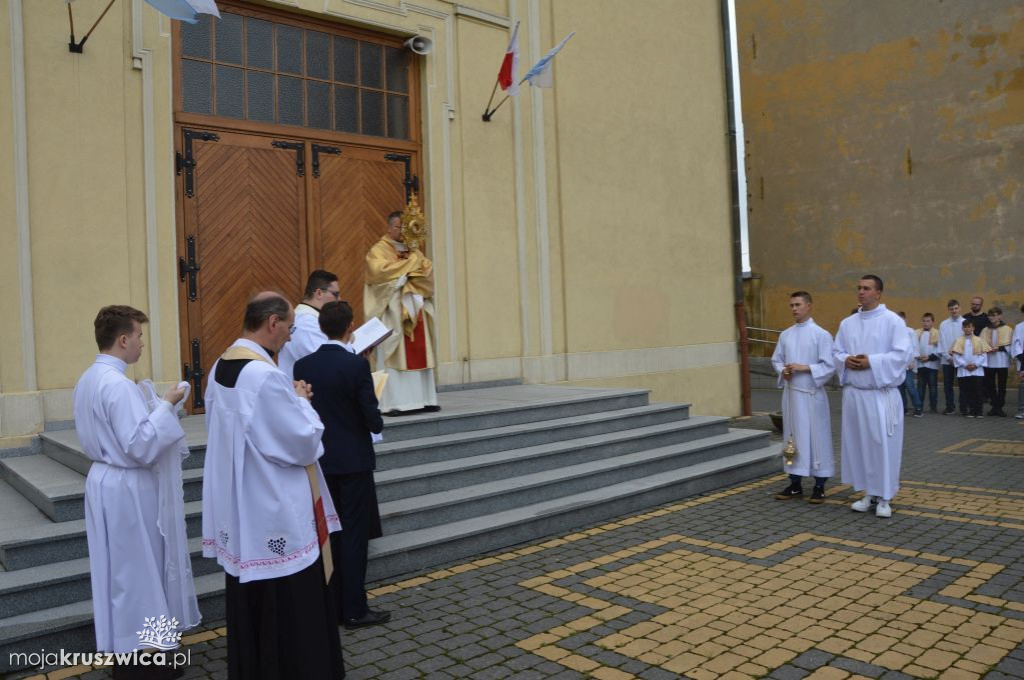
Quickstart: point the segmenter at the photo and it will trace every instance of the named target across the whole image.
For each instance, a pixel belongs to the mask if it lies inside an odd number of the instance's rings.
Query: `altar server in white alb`
[[[784,388],[782,403],[784,428],[783,439],[787,442],[792,438],[797,452],[792,464],[783,464],[784,471],[789,474],[791,484],[774,496],[780,500],[803,497],[802,476],[814,476],[815,483],[808,503],[823,504],[825,483],[834,473],[829,404],[824,385],[834,373],[832,336],[816,324],[811,317],[813,303],[812,296],[807,291],[796,291],[790,297],[789,305],[796,323],[781,333],[771,362],[779,375],[778,386]]]
[[[327,587],[331,567],[328,532],[341,529],[319,465],[323,425],[310,403],[311,390],[304,381],[294,382],[273,364],[273,356],[289,340],[294,313],[289,303],[277,293],[265,292],[254,297],[246,306],[243,335],[213,364],[205,397],[209,436],[204,471],[203,504],[203,554],[215,558],[224,567],[229,679],[331,680],[345,676],[334,604]]]
[[[1015,326],[1011,342],[1011,354],[1013,358],[1012,368],[1018,372],[1018,378],[1020,382],[1018,389],[1018,412],[1014,417],[1017,419],[1024,419],[1024,321],[1022,321]],[[1024,314],[1024,304],[1019,310]]]
[[[326,270],[315,270],[308,277],[303,299],[294,309],[295,314],[294,329],[289,342],[279,351],[278,366],[288,377],[292,377],[295,362],[318,349],[329,340],[320,329],[318,319],[320,310],[325,303],[340,300],[341,295],[337,275]]]
[[[856,511],[865,512],[874,507],[877,517],[891,517],[890,501],[898,491],[903,446],[904,412],[898,388],[905,381],[907,366],[913,357],[914,349],[904,321],[880,302],[883,290],[883,281],[871,273],[859,280],[857,289],[860,308],[858,312],[842,320],[834,345],[835,364],[843,390],[841,445],[842,481],[865,493],[864,497],[850,506]]]
[[[184,531],[179,464],[185,436],[173,407],[184,398],[184,386],[171,388],[150,412],[140,387],[124,374],[128,365],[138,362],[143,346],[142,324],[149,321],[144,313],[131,307],[118,305],[101,308],[93,323],[99,354],[77,383],[73,397],[76,430],[86,455],[93,461],[85,485],[85,519],[89,552],[97,651],[124,653],[147,648],[139,642],[147,618],[176,620],[180,631],[200,623]],[[140,666],[116,666],[114,677],[170,677],[171,667]],[[178,474],[176,487],[163,478],[176,465]]]

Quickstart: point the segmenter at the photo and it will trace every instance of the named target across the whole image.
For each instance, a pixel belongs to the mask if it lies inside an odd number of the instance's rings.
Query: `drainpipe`
[[[735,46],[734,42],[735,10],[732,0],[721,0],[721,12],[728,121],[731,202],[734,270],[735,318],[739,332],[742,414],[749,417],[752,413],[749,364],[751,358],[743,291],[743,277],[745,261],[744,252],[745,239],[741,201],[744,197],[740,191],[741,177],[739,170],[743,161],[742,140],[738,140],[737,123],[742,120],[739,108],[739,76],[734,55]]]

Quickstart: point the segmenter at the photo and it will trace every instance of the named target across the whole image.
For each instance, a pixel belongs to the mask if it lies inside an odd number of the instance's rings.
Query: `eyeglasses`
[[[332,295],[336,300],[340,300],[340,290],[335,291],[327,288],[318,288],[321,290]]]
[[[289,334],[293,334],[294,333],[296,329],[296,325],[294,324],[293,324],[288,327],[289,333]]]

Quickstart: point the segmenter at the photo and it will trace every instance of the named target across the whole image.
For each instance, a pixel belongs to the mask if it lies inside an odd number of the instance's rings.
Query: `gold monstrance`
[[[428,233],[428,226],[423,213],[418,204],[417,196],[414,191],[410,196],[409,201],[402,214],[401,223],[402,238],[405,245],[411,250],[419,250]]]

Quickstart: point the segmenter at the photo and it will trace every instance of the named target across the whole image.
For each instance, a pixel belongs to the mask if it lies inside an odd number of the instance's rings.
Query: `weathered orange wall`
[[[965,308],[972,294],[1005,308],[1008,323],[1019,322],[1024,298],[1024,2],[1012,0],[737,0],[743,113],[748,155],[747,168],[752,269],[763,276],[764,324],[775,329],[789,326],[788,293],[803,288],[815,294],[815,319],[831,331],[856,303],[855,284],[861,273],[876,273],[886,281],[884,303],[916,320],[927,310],[944,319],[946,299],[957,296]]]

